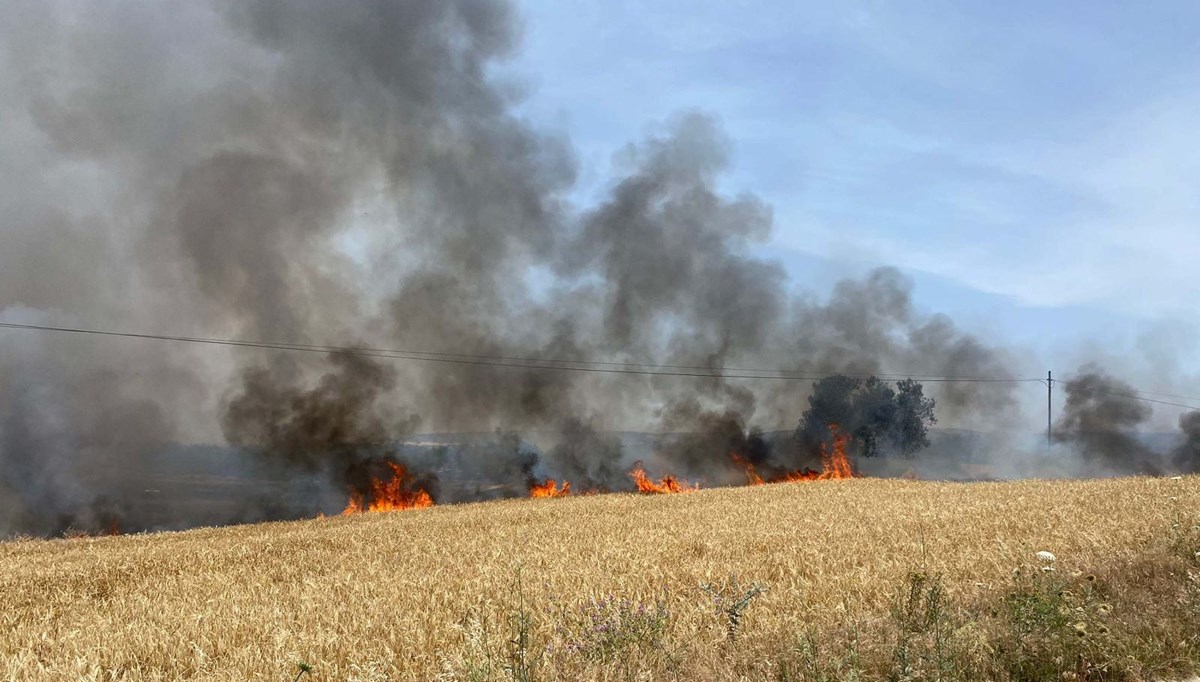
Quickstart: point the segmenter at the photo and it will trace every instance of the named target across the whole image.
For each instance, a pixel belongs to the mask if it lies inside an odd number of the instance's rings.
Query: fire
[[[830,452],[827,444],[821,443],[822,473],[819,478],[824,479],[842,479],[855,478],[856,475],[846,455],[846,448],[851,436],[835,424],[831,424],[829,428],[833,436],[833,451]]]
[[[747,484],[753,486],[762,485],[766,482],[757,471],[754,465],[736,453],[731,453],[731,457],[736,464],[744,469],[748,480]]]
[[[700,489],[699,484],[690,484],[671,475],[665,476],[656,482],[648,477],[641,462],[635,462],[633,469],[629,473],[630,477],[634,480],[639,492],[645,494],[668,494],[693,492]]]
[[[559,488],[556,479],[550,479],[542,484],[533,484],[530,489],[530,498],[552,498],[569,496],[571,493],[571,485],[569,481],[563,481]]]
[[[410,490],[406,489],[411,480],[404,466],[391,462],[387,462],[393,476],[386,482],[373,477],[370,484],[369,498],[359,491],[351,491],[349,502],[341,514],[346,515],[370,511],[390,511],[430,507],[434,505],[432,497],[423,489]]]
[[[732,462],[744,469],[749,485],[755,486],[767,483],[794,482],[805,482],[819,480],[833,480],[854,478],[858,477],[848,459],[846,449],[851,437],[835,424],[831,424],[829,428],[833,436],[832,451],[827,444],[821,443],[822,472],[817,472],[809,469],[787,472],[766,480],[758,473],[755,466],[736,453],[731,453]]]

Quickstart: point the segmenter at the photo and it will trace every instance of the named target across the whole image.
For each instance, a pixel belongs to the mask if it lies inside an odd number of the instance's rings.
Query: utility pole
[[[1047,386],[1048,390],[1047,397],[1047,444],[1052,446],[1052,388],[1053,382],[1052,371],[1048,371],[1047,380]]]

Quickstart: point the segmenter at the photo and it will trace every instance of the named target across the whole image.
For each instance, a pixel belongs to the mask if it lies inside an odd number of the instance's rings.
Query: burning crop
[[[747,485],[755,486],[767,483],[758,472],[754,464],[750,462],[736,452],[731,454],[731,458],[736,465],[744,469],[747,479]]]
[[[699,483],[691,484],[672,475],[667,475],[656,481],[647,476],[643,465],[640,461],[635,463],[634,467],[630,470],[629,475],[636,485],[638,492],[645,494],[668,494],[693,492],[700,489]]]
[[[571,485],[569,481],[562,481],[561,488],[555,479],[550,479],[541,484],[533,484],[530,489],[530,498],[548,498],[565,497],[571,495]]]
[[[857,476],[847,457],[846,449],[851,436],[835,424],[830,424],[830,430],[833,436],[832,443],[832,452],[828,443],[821,443],[822,472],[817,478],[822,480],[855,478]]]
[[[747,477],[747,485],[756,486],[768,483],[785,483],[806,482],[820,480],[835,480],[855,478],[859,477],[849,460],[846,450],[851,437],[836,424],[831,424],[829,428],[832,436],[832,443],[820,443],[822,467],[820,472],[807,469],[785,472],[766,479],[760,474],[754,464],[737,453],[731,453],[731,460],[744,470]]]
[[[424,508],[434,506],[434,501],[426,490],[415,486],[411,477],[404,466],[393,462],[387,462],[392,475],[386,481],[372,476],[367,493],[356,490],[351,492],[349,501],[342,514],[347,515],[365,512],[390,511]]]

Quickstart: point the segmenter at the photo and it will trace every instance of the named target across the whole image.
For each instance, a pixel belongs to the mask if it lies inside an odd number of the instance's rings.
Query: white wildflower
[[[1052,553],[1044,550],[1037,552],[1036,557],[1040,560],[1046,562],[1052,562],[1056,561],[1056,556]]]

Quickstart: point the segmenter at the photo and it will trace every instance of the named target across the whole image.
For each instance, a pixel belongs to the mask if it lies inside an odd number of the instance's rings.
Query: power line
[[[714,367],[706,365],[682,365],[630,362],[593,361],[589,360],[439,352],[420,350],[282,342],[157,335],[127,332],[118,332],[10,323],[0,323],[0,327],[66,332],[205,343],[327,352],[337,352],[382,354],[395,354],[399,357],[416,356],[429,356],[433,358],[448,358],[533,363],[548,363],[633,368],[672,369],[705,371],[716,376],[715,372],[776,373],[790,373],[797,378],[809,378],[815,374],[823,376],[834,374],[858,378],[877,377],[882,379],[895,378],[1012,381],[1010,377],[987,377],[956,375],[893,373],[878,372],[857,374],[828,369],[790,369],[768,368]]]
[[[927,375],[911,375],[903,373],[856,374],[826,370],[796,370],[761,368],[715,368],[702,366],[539,358],[350,346],[291,343],[170,335],[0,322],[0,328],[177,342],[315,353],[342,353],[350,355],[386,359],[511,368],[589,372],[645,376],[798,381],[811,381],[838,375],[854,378],[877,377],[883,379],[903,377],[930,383],[1018,383],[1033,382],[1047,384],[1047,380],[1039,378]],[[1200,406],[1150,398],[1145,396],[1154,395],[1200,401],[1197,397],[1134,390],[1123,391],[1096,387],[1097,391],[1150,403],[1200,411]],[[1055,383],[1071,381],[1059,379]]]
[[[1102,392],[1125,397],[1146,402],[1170,406],[1180,407],[1192,410],[1200,410],[1200,406],[1164,401],[1146,397],[1128,392],[1105,389],[1094,389]]]
[[[1125,397],[1146,402],[1195,410],[1200,410],[1200,405],[1192,405],[1150,398],[1144,396],[1157,396],[1178,398],[1200,402],[1200,397],[1145,391],[1134,389],[1116,389],[1101,387],[1090,387],[1093,391]],[[1075,378],[1055,380],[1055,383],[1069,382],[1079,378]]]
[[[853,374],[830,371],[826,372],[777,369],[717,368],[694,366],[599,362],[593,361],[527,358],[346,346],[270,342],[247,340],[181,336],[0,322],[0,328],[93,335],[101,336],[294,351],[299,352],[342,353],[359,356],[454,364],[549,370],[575,371],[652,376],[670,376],[706,378],[782,380],[817,380],[835,375],[863,378],[871,376],[884,377],[905,377],[933,383],[963,382],[986,383],[1016,383],[1042,380],[1023,378],[931,375],[908,375],[901,373]],[[674,371],[679,369],[705,370],[692,372]],[[721,371],[742,373],[728,374]],[[653,369],[630,369],[637,367]]]
[[[1158,392],[1154,392],[1138,390],[1132,390],[1129,392],[1143,395],[1165,397],[1189,400],[1200,402],[1200,397],[1175,394]]]
[[[1148,391],[1130,388],[1127,392],[1142,395],[1165,397],[1176,398],[1188,400],[1192,400],[1200,402],[1200,397],[1171,393]],[[1064,383],[1078,380],[1082,377],[1077,376],[1064,379],[1056,379],[1054,383]],[[1099,390],[1107,391],[1110,389],[1096,389]]]

